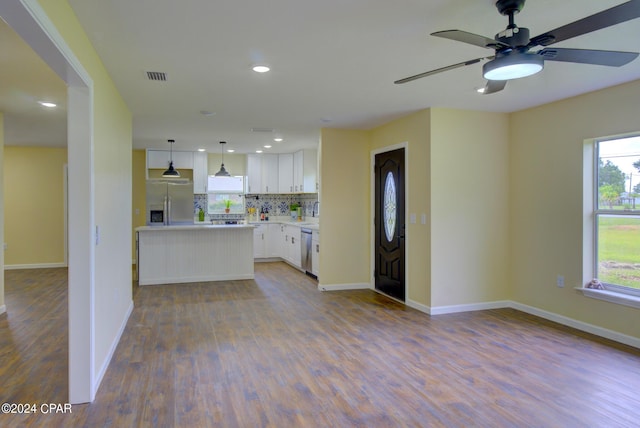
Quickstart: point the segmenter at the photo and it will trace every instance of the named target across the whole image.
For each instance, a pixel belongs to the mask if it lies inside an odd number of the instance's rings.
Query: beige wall
[[[5,206],[4,199],[5,201],[4,192],[4,172],[0,176],[0,243],[5,243],[4,234],[4,218]],[[4,290],[4,249],[3,251],[3,255],[0,259],[0,272],[3,272],[0,276],[0,314],[6,311],[5,303]],[[2,112],[0,112],[0,165],[4,169],[4,117]]]
[[[582,183],[583,147],[585,139],[622,134],[639,131],[638,111],[640,106],[640,80],[630,83],[512,114],[510,118],[510,175],[510,283],[515,301],[564,316],[636,337],[640,337],[640,326],[637,309],[588,298],[572,288],[582,285],[582,250],[583,242],[582,219]],[[556,275],[565,275],[565,288],[557,288]]]
[[[232,176],[242,176],[246,175],[246,154],[224,153],[224,160],[225,168]],[[222,157],[221,153],[208,153],[208,175],[213,175],[219,171],[222,161]]]
[[[321,232],[320,284],[336,286],[351,284],[369,284],[371,279],[369,225],[370,221],[369,160],[370,134],[365,131],[330,129],[323,129],[321,133],[320,152],[322,156],[320,176],[322,181],[320,226]]]
[[[430,222],[423,226],[420,221],[422,214],[430,214],[430,197],[431,193],[430,182],[430,130],[431,116],[429,110],[424,110],[399,119],[374,129],[371,133],[371,150],[376,150],[402,143],[407,143],[407,162],[405,166],[408,179],[405,184],[405,189],[407,202],[406,207],[407,215],[416,214],[417,222],[413,224],[407,222],[406,229],[406,257],[407,269],[406,273],[407,293],[406,299],[425,305],[431,305],[431,288],[430,273],[431,269]],[[368,170],[369,177],[373,176],[373,170]],[[368,187],[367,192],[371,193]]]
[[[507,277],[508,267],[508,193],[509,187],[508,164],[508,116],[504,114],[446,109],[431,109],[431,219],[432,239],[431,243],[432,287],[431,306],[437,307],[506,300],[509,296]]]
[[[94,375],[99,376],[108,360],[110,351],[132,305],[131,228],[132,220],[132,118],[128,109],[66,0],[54,1],[39,1],[40,5],[64,40],[93,80],[93,109],[92,113],[93,135],[94,182],[93,201],[95,224],[100,230],[100,244],[95,246],[94,265],[94,320],[95,342]]]
[[[146,154],[145,150],[133,150],[132,155],[132,242],[132,254],[135,259],[135,228],[146,225],[146,177],[145,173],[146,163]]]
[[[65,213],[64,166],[67,162],[67,148],[57,148],[4,146],[4,165],[3,169],[5,202],[5,240],[7,247],[5,254],[5,266],[38,267],[56,265],[61,266],[65,265],[65,238],[64,219]]]

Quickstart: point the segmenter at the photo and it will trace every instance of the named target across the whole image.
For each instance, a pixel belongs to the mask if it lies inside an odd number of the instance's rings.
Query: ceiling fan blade
[[[534,37],[530,39],[529,47],[538,46],[546,46],[584,34],[618,24],[633,19],[640,17],[640,0],[633,0],[584,18]]]
[[[401,84],[405,83],[421,78],[429,76],[435,74],[450,70],[469,65],[475,64],[483,60],[488,59],[494,59],[494,55],[490,57],[486,57],[478,58],[447,66],[422,73],[412,76],[398,80],[393,83],[397,84]]]
[[[545,48],[538,52],[545,60],[566,62],[590,64],[619,67],[632,61],[640,55],[635,52],[626,52],[602,50],[576,49],[556,48]]]
[[[488,80],[483,92],[481,93],[485,95],[495,93],[503,90],[505,87],[508,81],[506,80]]]
[[[431,33],[432,36],[440,37],[469,44],[485,48],[496,49],[504,48],[509,46],[505,44],[484,36],[471,33],[459,30],[445,30]]]

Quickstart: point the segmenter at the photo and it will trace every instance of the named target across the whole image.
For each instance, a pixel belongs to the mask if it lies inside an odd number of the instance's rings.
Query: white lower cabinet
[[[284,243],[284,225],[278,224],[268,224],[267,249],[267,257],[272,258],[282,258]]]
[[[312,274],[316,276],[319,280],[319,263],[320,241],[320,236],[319,231],[312,231]]]
[[[276,223],[272,224],[260,224],[255,226],[254,233],[254,250],[253,248],[254,259],[271,258],[281,258],[297,268],[301,268],[301,234],[300,227],[283,224]],[[317,275],[319,244],[319,235],[317,231],[314,231],[314,244],[312,255],[312,262],[314,265],[314,274]]]
[[[300,233],[300,227],[285,225],[285,240],[287,247],[284,258],[290,263],[296,267],[301,268],[301,256]]]
[[[253,236],[254,238],[253,253],[254,259],[259,258],[267,258],[267,246],[268,238],[267,240],[268,230],[267,225],[260,224],[254,228]]]

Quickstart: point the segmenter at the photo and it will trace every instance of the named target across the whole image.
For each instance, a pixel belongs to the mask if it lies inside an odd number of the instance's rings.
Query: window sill
[[[588,297],[606,301],[609,302],[619,304],[636,308],[640,308],[640,297],[608,290],[595,289],[579,287],[576,287],[575,289],[582,292],[586,297]]]

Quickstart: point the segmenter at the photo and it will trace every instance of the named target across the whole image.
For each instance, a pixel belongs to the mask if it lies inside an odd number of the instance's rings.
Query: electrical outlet
[[[557,282],[556,280],[557,287],[561,288],[564,287],[565,283],[565,279],[564,276],[560,275],[557,276]]]

